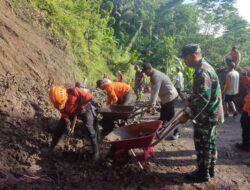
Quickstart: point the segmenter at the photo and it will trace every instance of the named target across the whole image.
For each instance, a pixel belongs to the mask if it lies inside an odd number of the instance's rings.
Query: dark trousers
[[[160,116],[160,120],[163,121],[163,125],[164,124],[172,119],[172,118],[175,114],[175,100],[173,100],[164,104],[161,104]]]
[[[181,91],[181,88],[176,88],[176,89],[178,93],[178,94],[182,100],[186,100],[185,99],[183,96],[183,95]]]
[[[78,119],[82,120],[84,125],[87,129],[89,134],[90,139],[96,138],[97,134],[97,132],[96,132],[98,127],[97,124],[97,119],[94,113],[94,110],[92,110],[91,106],[88,106],[88,107],[84,112],[79,115],[78,114]],[[67,132],[68,132],[68,126],[69,124],[62,118],[61,118],[54,132],[52,139],[51,147],[54,148],[57,144],[63,135],[64,134]]]
[[[240,123],[241,121],[242,133],[242,142],[243,146],[248,147],[250,148],[250,117],[247,112],[243,111],[241,116]]]

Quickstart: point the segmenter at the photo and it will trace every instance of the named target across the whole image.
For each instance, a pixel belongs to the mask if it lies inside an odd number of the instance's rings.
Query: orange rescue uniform
[[[117,100],[123,100],[124,95],[125,95],[129,92],[130,88],[130,86],[128,84],[120,82],[115,82],[111,83],[108,83],[104,85],[104,88],[107,93],[107,104],[110,105],[115,104],[119,101]]]
[[[250,90],[245,98],[245,103],[243,109],[244,111],[248,113],[248,116],[250,116]]]
[[[62,116],[64,119],[69,118],[77,114],[77,111],[82,110],[87,108],[87,104],[92,98],[92,94],[89,93],[84,91],[79,88],[75,87],[77,88],[71,89],[67,89],[68,99],[66,103],[65,107],[63,110],[59,110],[62,115]]]

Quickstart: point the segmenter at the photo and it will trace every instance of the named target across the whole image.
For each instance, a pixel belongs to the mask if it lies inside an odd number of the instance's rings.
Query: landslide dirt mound
[[[38,27],[38,22],[34,22],[34,19],[41,20],[41,16],[35,12],[29,13],[33,16],[33,20],[29,19],[21,19],[15,15],[13,10],[9,1],[1,0],[0,3],[0,72],[1,82],[0,87],[1,97],[1,101],[7,102],[7,106],[6,108],[5,103],[1,102],[1,110],[5,110],[10,105],[11,109],[6,111],[13,114],[22,115],[23,109],[29,110],[29,107],[25,101],[31,102],[33,101],[38,102],[40,91],[47,91],[47,86],[52,83],[70,83],[75,81],[77,70],[68,54],[65,50],[65,46],[57,45],[61,43],[56,43],[56,39],[53,41],[51,35],[45,32],[45,28]],[[27,18],[24,14],[21,18]]]
[[[40,181],[35,177],[30,177],[32,173],[39,169],[34,163],[40,160],[39,152],[44,142],[46,146],[48,142],[46,131],[46,127],[52,125],[54,118],[59,115],[50,105],[48,98],[48,88],[50,84],[74,83],[78,72],[78,68],[72,64],[72,60],[66,50],[66,46],[62,46],[65,42],[59,43],[58,39],[54,39],[46,31],[46,29],[38,25],[37,19],[41,19],[40,15],[34,12],[30,13],[34,16],[33,20],[23,14],[21,18],[15,14],[10,2],[5,0],[1,0],[0,3],[0,122],[0,189],[22,189],[22,187],[17,188],[17,184],[22,184],[19,182]],[[42,183],[47,183],[48,179],[42,179]]]

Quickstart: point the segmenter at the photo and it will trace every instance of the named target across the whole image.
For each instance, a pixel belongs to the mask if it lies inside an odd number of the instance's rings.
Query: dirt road
[[[154,190],[187,189],[207,189],[250,190],[250,153],[241,152],[232,147],[235,143],[240,141],[241,133],[239,122],[239,116],[235,118],[229,118],[223,125],[218,127],[218,134],[217,138],[219,155],[218,166],[218,173],[216,178],[207,183],[199,184],[190,183],[184,178],[183,173],[191,171],[195,168],[195,156],[193,144],[191,124],[185,124],[182,128],[182,134],[180,139],[176,141],[164,140],[154,148],[156,153],[155,162],[151,164],[150,171],[142,171],[135,162],[124,166],[116,167],[106,164],[104,158],[110,147],[101,141],[100,143],[103,160],[98,164],[91,163],[88,158],[90,146],[80,122],[78,123],[74,137],[62,141],[55,154],[50,154],[45,151],[51,140],[51,133],[57,123],[59,115],[51,105],[48,98],[48,87],[54,82],[55,84],[65,82],[73,84],[75,80],[75,68],[63,44],[57,44],[44,30],[37,27],[37,23],[30,24],[30,20],[18,17],[14,12],[8,0],[0,0],[0,7],[0,122],[0,189],[35,190],[73,189],[134,190],[150,189]],[[38,14],[32,14],[32,21],[43,22]],[[57,67],[62,64],[66,67]]]

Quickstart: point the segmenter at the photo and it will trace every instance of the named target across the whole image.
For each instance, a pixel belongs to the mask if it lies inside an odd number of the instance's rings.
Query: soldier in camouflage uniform
[[[197,157],[197,161],[198,169],[193,172],[186,174],[187,179],[197,182],[202,182],[209,181],[209,177],[214,177],[214,170],[215,164],[217,157],[217,152],[215,138],[216,140],[216,126],[224,121],[224,115],[223,111],[222,102],[221,88],[219,82],[218,77],[215,71],[212,66],[207,63],[202,57],[201,49],[198,44],[190,44],[182,47],[182,57],[185,63],[189,67],[193,67],[195,70],[193,77],[193,92],[190,98],[189,105],[186,109],[186,112],[183,117],[192,119],[194,126],[194,143]]]

